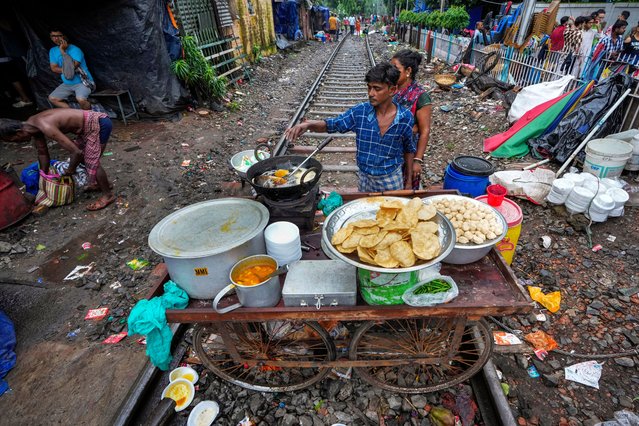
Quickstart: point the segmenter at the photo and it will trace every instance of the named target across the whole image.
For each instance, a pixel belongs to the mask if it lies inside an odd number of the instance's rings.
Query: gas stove
[[[317,206],[321,197],[319,189],[319,185],[317,185],[305,194],[290,200],[280,200],[276,201],[268,198],[263,195],[258,195],[257,200],[266,206],[269,211],[270,215],[269,223],[280,221],[287,221],[296,224],[300,229],[307,230],[312,230],[314,226],[315,213],[317,209]]]

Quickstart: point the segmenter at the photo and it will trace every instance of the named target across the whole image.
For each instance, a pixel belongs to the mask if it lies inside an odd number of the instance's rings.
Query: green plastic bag
[[[404,304],[402,297],[404,292],[416,284],[419,280],[419,276],[418,272],[391,273],[380,273],[358,268],[358,272],[360,293],[365,301],[371,305],[387,305]]]

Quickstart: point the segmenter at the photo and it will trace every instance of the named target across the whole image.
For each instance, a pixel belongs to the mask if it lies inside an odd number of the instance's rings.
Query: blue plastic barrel
[[[443,189],[456,189],[463,194],[470,194],[471,197],[476,197],[486,194],[486,188],[490,183],[488,176],[475,176],[462,174],[458,172],[449,164],[446,168],[444,178]]]

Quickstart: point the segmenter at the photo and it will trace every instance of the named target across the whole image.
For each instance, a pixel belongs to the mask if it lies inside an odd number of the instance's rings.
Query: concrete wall
[[[636,25],[639,20],[639,3],[620,2],[616,3],[579,3],[561,2],[557,17],[558,21],[562,16],[573,16],[573,17],[589,15],[593,12],[599,9],[606,9],[606,15],[605,21],[610,25],[614,22],[619,14],[624,10],[628,10],[630,13],[629,24]],[[535,9],[535,12],[541,12],[551,4],[537,1]]]
[[[276,52],[273,13],[271,0],[250,0],[253,7],[253,14],[249,12],[247,0],[231,0],[232,3],[231,10],[236,12],[234,19],[233,26],[235,34],[239,35],[243,48],[243,53],[247,54],[248,58],[252,59],[253,55],[252,50],[254,46],[260,46],[263,55],[268,55]]]

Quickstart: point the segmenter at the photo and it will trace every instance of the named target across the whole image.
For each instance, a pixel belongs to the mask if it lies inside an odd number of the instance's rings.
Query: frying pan
[[[257,193],[275,201],[299,198],[317,185],[323,169],[321,164],[317,159],[296,155],[287,155],[285,156],[272,157],[260,161],[251,166],[246,173],[248,181]],[[300,184],[280,187],[275,186],[270,188],[255,184],[254,178],[267,172],[280,169],[291,170],[303,163],[306,160],[305,167],[309,170],[301,177]],[[311,170],[315,172],[315,176],[311,179],[306,177]]]

